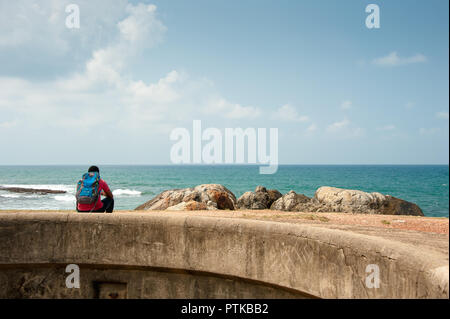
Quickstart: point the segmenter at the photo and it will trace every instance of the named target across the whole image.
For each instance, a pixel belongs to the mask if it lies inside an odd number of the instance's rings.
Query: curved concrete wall
[[[204,297],[279,298],[319,297],[324,298],[448,298],[448,261],[426,251],[416,251],[413,246],[377,237],[307,225],[227,218],[208,217],[174,213],[128,213],[106,214],[46,213],[0,213],[0,287],[4,287],[0,297],[92,297],[110,289],[125,292],[127,297],[174,298]],[[80,265],[82,286],[80,290],[66,289],[64,267],[71,263]],[[371,264],[379,266],[380,288],[369,288],[366,284],[366,267]],[[28,289],[26,284],[37,282]],[[96,284],[104,288],[95,290]]]

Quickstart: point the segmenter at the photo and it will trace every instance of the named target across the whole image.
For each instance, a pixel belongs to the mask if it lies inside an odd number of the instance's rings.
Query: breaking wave
[[[113,191],[113,195],[118,196],[139,196],[143,193],[141,192],[136,190],[124,189],[118,189]]]

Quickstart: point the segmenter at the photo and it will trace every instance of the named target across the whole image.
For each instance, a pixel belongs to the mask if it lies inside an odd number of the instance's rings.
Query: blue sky
[[[0,134],[1,164],[170,164],[170,131],[176,127],[192,128],[192,120],[201,119],[204,127],[264,127],[279,128],[279,161],[283,164],[448,164],[449,120],[449,84],[448,1],[337,1],[332,0],[312,1],[134,1],[118,0],[112,5],[111,1],[2,1],[0,5]],[[380,6],[381,29],[367,29],[365,8],[371,2]],[[70,2],[80,6],[80,29],[67,29],[65,8]]]

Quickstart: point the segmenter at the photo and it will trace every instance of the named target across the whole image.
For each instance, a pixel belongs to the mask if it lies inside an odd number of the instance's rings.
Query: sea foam
[[[54,197],[55,200],[60,201],[75,202],[75,196],[73,195],[58,195]]]
[[[113,191],[113,195],[118,196],[139,196],[143,193],[141,192],[136,190],[124,189],[118,189]]]

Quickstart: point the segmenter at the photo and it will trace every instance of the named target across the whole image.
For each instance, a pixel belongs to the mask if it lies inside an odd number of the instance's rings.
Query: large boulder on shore
[[[192,201],[184,202],[180,202],[179,204],[172,206],[169,207],[165,210],[182,211],[186,211],[207,210],[212,210],[217,209],[217,207],[213,205],[208,206],[204,203],[191,200]]]
[[[209,209],[207,210],[219,209],[226,210],[224,209],[234,210],[236,206],[236,196],[224,186],[219,184],[203,184],[192,188],[166,190],[147,202],[137,207],[135,210],[198,210]]]
[[[384,195],[380,193],[367,193],[362,191],[337,188],[324,186],[317,189],[313,198],[310,198],[302,194],[298,194],[293,191],[291,191],[273,203],[270,209],[288,211],[317,212],[335,212],[358,213],[374,214],[397,215],[407,215],[424,216],[423,212],[416,204],[388,195]]]
[[[298,194],[292,190],[284,195],[273,203],[270,208],[274,210],[289,211],[311,211],[310,207],[312,203],[310,198],[302,194]]]
[[[314,197],[317,202],[334,208],[339,210],[339,208],[346,208],[351,211],[357,211],[371,209],[380,207],[383,201],[385,201],[386,197],[380,193],[375,192],[373,193],[367,193],[362,191],[323,186],[316,190]]]
[[[423,212],[416,204],[388,195],[384,195],[378,192],[368,193],[362,191],[323,186],[316,190],[314,198],[318,203],[323,204],[334,209],[333,211],[341,211],[358,213],[382,214],[387,215],[407,215],[424,216]]]
[[[283,196],[279,191],[275,190],[268,190],[262,186],[257,186],[254,192],[245,192],[242,196],[238,198],[237,203],[237,208],[242,209],[269,209],[274,201]]]

